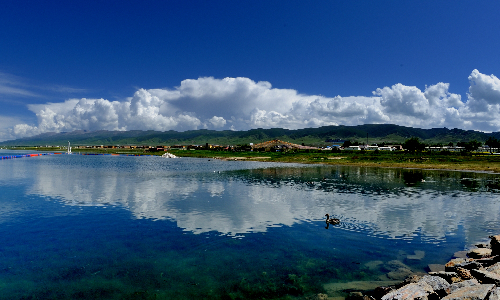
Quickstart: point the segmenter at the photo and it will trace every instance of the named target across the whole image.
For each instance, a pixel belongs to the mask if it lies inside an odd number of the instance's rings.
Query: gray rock
[[[382,300],[390,300],[394,299],[401,300],[412,299],[427,300],[429,295],[434,294],[434,292],[431,286],[425,282],[419,282],[417,283],[411,283],[389,293],[382,297]]]
[[[447,290],[449,289],[450,285],[446,280],[440,277],[436,276],[426,275],[421,278],[419,282],[424,282],[431,286],[434,291],[435,292],[441,297],[443,297],[447,295]]]
[[[470,279],[472,280],[468,280],[451,284],[448,290],[447,291],[448,294],[451,294],[460,289],[467,287],[477,286],[481,284],[475,279]]]
[[[492,250],[488,248],[477,248],[470,250],[467,254],[467,256],[471,258],[481,258],[490,257],[492,254]]]
[[[492,290],[488,298],[488,300],[500,300],[500,287],[496,287],[496,288]]]
[[[446,272],[440,271],[438,272],[429,272],[429,275],[434,276],[438,276],[446,280],[447,282],[452,283],[452,278],[457,277],[459,276],[454,272]]]
[[[456,271],[456,268],[463,268],[469,270],[475,269],[479,269],[483,267],[482,266],[478,261],[472,260],[468,260],[468,261],[458,264],[457,263],[454,267]]]
[[[445,264],[445,271],[451,272],[455,271],[456,266],[468,262],[466,261],[470,261],[469,260],[465,258],[456,258],[449,261],[449,262]]]
[[[493,273],[500,274],[500,263],[496,263],[492,265],[485,269],[488,271]]]
[[[464,287],[459,289],[443,298],[441,300],[485,300],[488,295],[496,286],[493,284],[483,284],[481,285],[472,286],[468,287]]]
[[[500,275],[499,275],[495,273],[484,270],[470,270],[472,276],[473,276],[479,281],[484,284],[495,284],[500,286]]]

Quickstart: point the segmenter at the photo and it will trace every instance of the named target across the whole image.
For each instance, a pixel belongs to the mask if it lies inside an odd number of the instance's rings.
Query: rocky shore
[[[462,300],[470,299],[475,300],[480,300],[484,299],[489,300],[500,299],[500,235],[490,237],[490,244],[479,244],[475,249],[468,251],[464,257],[451,259],[444,267],[444,270],[427,272],[429,274],[421,275],[412,275],[405,279],[402,283],[395,286],[379,287],[374,290],[366,294],[356,293],[352,293],[348,298],[352,299],[377,300],[427,299]]]

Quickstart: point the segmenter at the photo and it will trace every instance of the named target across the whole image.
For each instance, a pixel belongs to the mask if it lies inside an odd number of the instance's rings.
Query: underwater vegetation
[[[362,264],[347,260],[323,249],[319,252],[296,247],[290,242],[282,241],[273,245],[272,250],[261,251],[252,237],[240,240],[227,237],[221,237],[213,244],[205,245],[199,240],[170,245],[165,242],[153,247],[148,247],[143,244],[112,243],[91,254],[73,252],[76,256],[66,257],[66,251],[47,254],[42,261],[26,261],[13,277],[0,277],[3,294],[0,299],[191,299],[195,298],[214,299],[291,299],[324,292],[323,284],[332,280],[346,281],[375,279],[380,275],[380,271],[371,269]],[[273,234],[266,238],[270,240],[277,239],[277,235]],[[205,251],[207,247],[216,247],[216,251]],[[135,248],[132,254],[130,247]]]

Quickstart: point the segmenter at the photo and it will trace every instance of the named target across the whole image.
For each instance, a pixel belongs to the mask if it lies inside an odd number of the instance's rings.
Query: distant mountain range
[[[441,128],[421,129],[389,124],[368,124],[355,126],[325,126],[317,128],[311,128],[292,130],[279,128],[265,129],[254,129],[246,131],[236,131],[194,130],[182,132],[170,131],[142,131],[138,130],[126,131],[79,131],[55,133],[46,133],[31,137],[1,142],[1,146],[34,146],[57,145],[67,145],[68,141],[73,145],[173,145],[177,144],[184,145],[191,144],[195,145],[206,144],[233,145],[255,143],[276,139],[296,143],[315,146],[339,143],[344,140],[373,143],[401,143],[412,137],[417,137],[422,141],[432,144],[440,143],[444,144],[475,140],[483,142],[490,137],[500,138],[500,132],[488,133],[469,130]]]

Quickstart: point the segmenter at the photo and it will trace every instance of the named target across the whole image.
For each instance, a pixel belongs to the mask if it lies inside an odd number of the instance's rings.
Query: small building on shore
[[[352,146],[345,147],[344,150],[353,151],[357,151],[362,150],[360,146],[356,145],[356,146],[354,145],[350,145]]]

